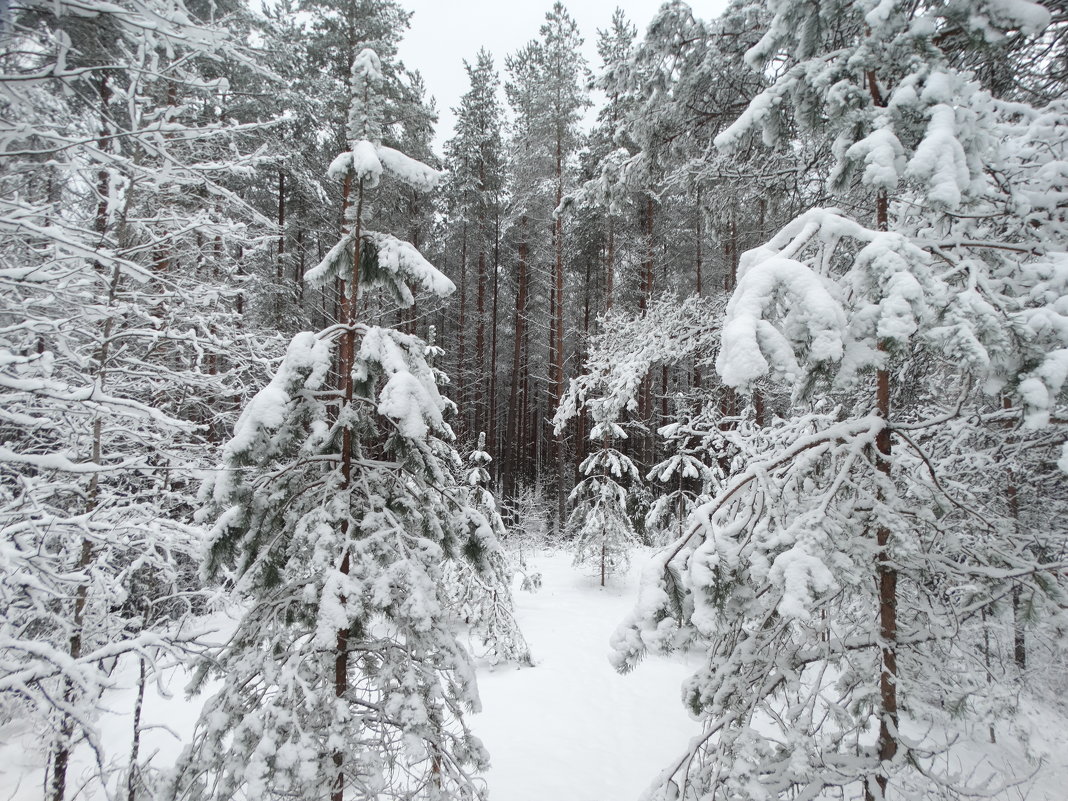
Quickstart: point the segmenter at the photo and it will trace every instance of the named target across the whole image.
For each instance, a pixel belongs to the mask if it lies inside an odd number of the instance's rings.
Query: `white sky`
[[[439,117],[436,140],[438,152],[451,134],[454,118],[452,111],[469,86],[462,62],[464,58],[473,63],[480,47],[485,47],[492,52],[503,83],[505,56],[516,51],[531,39],[537,38],[546,13],[552,8],[553,0],[402,0],[402,6],[413,12],[410,28],[400,46],[400,55],[407,67],[422,72],[429,93],[436,98]],[[599,64],[596,48],[597,30],[609,27],[614,9],[620,6],[641,35],[661,4],[661,0],[565,0],[565,6],[578,24],[584,40],[584,53],[591,70],[597,71]],[[710,19],[725,7],[727,0],[692,0],[696,15]]]

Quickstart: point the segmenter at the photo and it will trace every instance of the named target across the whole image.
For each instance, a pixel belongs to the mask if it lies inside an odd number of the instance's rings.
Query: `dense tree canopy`
[[[1008,792],[1002,779],[951,771],[960,739],[1027,735],[1013,698],[1053,699],[1063,677],[1068,531],[1068,15],[1055,0],[733,0],[716,19],[675,0],[641,21],[617,11],[588,33],[559,1],[516,53],[461,53],[468,80],[442,153],[434,153],[434,79],[407,68],[398,51],[413,18],[401,0],[282,0],[261,9],[240,0],[23,0],[0,8],[0,724],[29,720],[50,801],[96,792],[145,798],[485,798],[487,755],[464,715],[478,707],[475,664],[533,663],[512,607],[524,546],[552,544],[605,585],[644,547],[654,549],[634,611],[613,637],[613,664],[627,672],[648,652],[701,654],[683,699],[704,730],[653,785],[648,798],[913,798]],[[190,671],[203,713],[176,766],[140,749],[145,689],[168,670]],[[129,742],[108,742],[100,733],[123,671],[138,678]]]

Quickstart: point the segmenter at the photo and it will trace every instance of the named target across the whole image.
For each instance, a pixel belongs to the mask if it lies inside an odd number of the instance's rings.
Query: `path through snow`
[[[535,668],[500,667],[479,673],[479,687],[485,713],[471,717],[471,725],[490,751],[492,767],[488,775],[491,801],[623,801],[636,798],[683,749],[690,738],[699,732],[699,725],[688,717],[680,699],[681,683],[691,670],[684,664],[650,655],[628,676],[618,675],[608,662],[608,639],[634,603],[638,570],[645,560],[645,553],[635,554],[634,566],[627,578],[614,578],[602,589],[595,578],[570,566],[570,553],[542,554],[532,560],[532,567],[542,571],[544,583],[538,593],[516,592],[518,619],[534,655]]]

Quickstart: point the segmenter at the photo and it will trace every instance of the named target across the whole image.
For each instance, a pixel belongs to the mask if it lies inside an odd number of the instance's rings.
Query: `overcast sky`
[[[485,47],[492,52],[503,82],[504,58],[538,36],[539,29],[554,0],[402,0],[402,6],[413,12],[411,26],[400,47],[400,54],[407,67],[422,71],[430,94],[436,98],[439,115],[437,138],[438,151],[451,133],[454,118],[451,109],[457,106],[468,85],[462,59],[473,62],[479,49]],[[584,51],[591,70],[597,71],[599,60],[596,51],[596,30],[608,27],[614,9],[620,6],[642,34],[663,0],[565,0],[565,6],[578,24],[585,42]],[[698,15],[707,18],[713,16],[726,5],[725,0],[696,0],[692,4]]]

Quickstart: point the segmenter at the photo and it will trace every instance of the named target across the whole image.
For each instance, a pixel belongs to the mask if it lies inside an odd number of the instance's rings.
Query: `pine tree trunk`
[[[342,319],[345,329],[339,350],[339,376],[345,410],[353,404],[354,390],[352,374],[355,356],[357,307],[360,295],[360,261],[362,254],[362,217],[364,198],[363,180],[357,182],[357,205],[353,223],[354,243],[354,259],[352,277],[341,293]],[[334,682],[335,698],[344,698],[348,691],[349,628],[339,628],[336,635]],[[351,426],[346,425],[342,430],[342,481],[340,489],[343,493],[351,486],[354,451],[353,432]],[[344,750],[339,747],[332,754],[332,761],[338,773],[330,801],[344,801],[345,781]],[[350,568],[350,554],[347,545],[341,555],[339,570],[342,575],[348,575]],[[351,181],[346,180],[343,201],[343,215],[348,210]],[[347,518],[341,524],[342,540],[346,539],[349,532],[349,522]],[[343,608],[347,600],[342,596],[339,600]]]
[[[605,311],[611,311],[613,303],[615,260],[615,244],[614,217],[610,215],[608,219],[608,234],[607,261],[605,271]]]
[[[474,407],[475,421],[473,433],[477,434],[486,431],[486,411],[485,378],[486,351],[485,334],[485,299],[488,282],[486,272],[486,256],[483,239],[478,258],[477,294],[476,299],[476,321],[475,390]]]
[[[561,405],[564,392],[564,287],[562,214],[556,213],[555,218],[554,236],[555,244],[554,284],[555,300],[555,345],[554,386],[555,390],[553,412]],[[562,531],[566,515],[568,488],[565,476],[565,433],[562,429],[556,441],[557,505],[558,529]],[[558,130],[556,145],[556,208],[560,207],[563,195],[562,148],[562,138]]]
[[[703,236],[702,223],[701,192],[699,188],[696,191],[695,209],[696,207],[695,220],[695,294],[699,296],[703,295],[703,277],[702,273],[703,265]]]
[[[654,202],[651,196],[646,197],[644,220],[645,256],[641,269],[639,308],[640,314],[644,315],[647,311],[652,297],[653,285],[654,255]],[[639,391],[639,417],[644,424],[651,427],[653,413],[652,408],[652,375],[646,374],[641,383]],[[652,434],[647,430],[641,438],[641,451],[640,462],[647,468],[652,462]]]
[[[285,192],[286,190],[284,170],[279,166],[278,174],[277,224],[279,229],[276,258],[276,279],[280,285],[284,278],[285,232],[286,210]]]
[[[889,553],[890,529],[880,524],[876,531],[876,580],[877,584],[880,650],[879,696],[881,710],[877,743],[877,755],[883,765],[893,760],[898,750],[898,723],[896,642],[897,638],[897,573]],[[876,410],[885,423],[875,440],[877,468],[886,482],[891,478],[890,393],[890,372],[885,368],[877,371]],[[877,226],[880,231],[888,231],[888,199],[885,191],[879,191],[877,198]],[[880,793],[879,798],[885,798],[889,780],[884,766],[874,777]],[[866,788],[866,798],[875,799],[870,782]]]
[[[573,461],[573,468],[572,484],[577,485],[581,478],[580,471],[580,466],[587,454],[586,430],[586,417],[584,413],[580,413],[575,420],[576,429],[575,434],[575,455]],[[591,318],[591,291],[593,280],[592,268],[593,264],[592,260],[587,260],[584,279],[583,332],[583,343],[588,342]],[[576,364],[585,364],[585,355],[582,351],[576,354]]]
[[[302,225],[297,231],[296,238],[297,258],[294,265],[294,280],[298,302],[302,302],[304,298],[304,276],[306,268],[305,260],[304,235],[304,229]],[[298,222],[300,217],[298,213]]]
[[[497,438],[499,405],[497,401],[498,322],[499,269],[500,219],[495,203],[494,230],[493,268],[492,297],[490,361],[489,392],[488,404],[489,412],[487,439],[492,449],[492,455],[496,459],[501,450]]]
[[[537,400],[532,400],[530,358],[531,349],[530,345],[531,335],[529,326],[524,326],[523,339],[522,387],[521,392],[521,407],[522,433],[520,439],[522,449],[517,471],[526,481],[538,476],[538,462],[539,440],[536,429],[533,424],[534,408]]]
[[[1027,664],[1026,634],[1024,626],[1022,602],[1022,587],[1017,581],[1013,587],[1011,595],[1013,615],[1013,658],[1015,664],[1021,675],[1026,668]],[[1015,538],[1019,542],[1019,503],[1018,488],[1013,471],[1009,469],[1006,478],[1006,495],[1014,532]],[[1003,409],[1011,409],[1012,405],[1011,400],[1007,397],[1003,397],[1002,402]]]
[[[523,240],[519,245],[517,298],[514,319],[514,339],[507,426],[508,446],[510,450],[509,457],[506,461],[508,474],[506,484],[506,489],[509,495],[514,495],[519,464],[519,454],[522,448],[520,399],[521,367],[527,297],[527,243]],[[521,222],[521,230],[525,234],[527,221],[525,215]]]
[[[467,225],[465,221],[461,228],[461,250],[459,270],[459,312],[457,332],[457,340],[458,366],[456,371],[457,381],[457,394],[459,434],[463,435],[467,431],[466,376],[466,280],[467,254]]]
[[[703,293],[703,242],[701,196],[700,187],[696,192],[695,250],[695,293],[699,298]],[[693,386],[696,390],[701,388],[703,379],[700,364],[695,362],[693,373]]]

